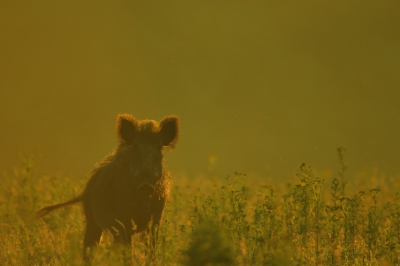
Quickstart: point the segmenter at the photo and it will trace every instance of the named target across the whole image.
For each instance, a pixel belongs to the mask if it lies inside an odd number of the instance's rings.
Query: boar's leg
[[[133,234],[132,222],[124,222],[117,220],[115,220],[114,226],[109,230],[112,234],[114,239],[115,244],[121,244],[126,245],[131,244],[131,238]]]
[[[164,197],[154,201],[153,204],[152,209],[153,213],[151,229],[150,228],[151,244],[154,249],[157,241],[160,223],[161,217],[162,219],[163,212],[165,205],[165,201]]]
[[[86,229],[84,238],[84,242],[83,257],[86,262],[90,262],[91,252],[91,248],[95,245],[99,243],[102,234],[102,230],[95,222],[93,218],[87,216],[86,219]]]

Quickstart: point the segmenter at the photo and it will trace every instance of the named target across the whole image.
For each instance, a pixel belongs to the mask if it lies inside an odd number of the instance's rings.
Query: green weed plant
[[[337,177],[319,177],[311,167],[302,164],[295,178],[282,189],[279,184],[269,184],[240,172],[221,179],[204,177],[190,178],[183,176],[175,177],[169,200],[160,228],[156,246],[152,249],[144,235],[134,235],[131,247],[114,246],[110,232],[103,233],[101,242],[95,250],[93,265],[283,265],[400,265],[400,194],[399,185],[376,174],[370,174],[369,178],[374,186],[369,188],[365,181],[367,174],[351,178],[346,175],[348,166],[345,160],[345,149],[339,149],[339,169]],[[74,179],[61,174],[57,175],[39,174],[32,158],[22,157],[20,166],[11,171],[4,171],[0,180],[0,265],[83,265],[81,254],[85,220],[80,206],[73,206],[59,210],[39,220],[31,219],[34,212],[47,205],[63,201],[79,194],[85,186],[86,178]],[[352,191],[349,184],[362,184]]]

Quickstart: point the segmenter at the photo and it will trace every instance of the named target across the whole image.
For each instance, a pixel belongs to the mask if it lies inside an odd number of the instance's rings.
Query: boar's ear
[[[131,115],[125,114],[121,114],[117,116],[117,136],[118,136],[120,140],[124,141],[128,144],[132,144],[134,137],[134,136],[137,131],[137,122],[135,118]]]
[[[159,132],[160,137],[162,142],[162,145],[167,147],[170,148],[174,148],[179,134],[179,122],[178,117],[174,116],[168,116],[163,119],[159,124],[160,129]]]

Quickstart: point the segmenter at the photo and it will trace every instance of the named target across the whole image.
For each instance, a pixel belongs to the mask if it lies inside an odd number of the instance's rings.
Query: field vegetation
[[[111,233],[103,234],[102,241],[95,251],[93,265],[381,265],[400,265],[400,193],[399,176],[390,179],[371,170],[352,176],[348,176],[344,149],[339,149],[339,162],[334,175],[319,174],[317,170],[302,164],[290,183],[283,185],[277,180],[268,184],[260,178],[238,173],[219,178],[200,177],[192,178],[181,176],[175,177],[170,196],[162,221],[156,248],[150,250],[147,238],[136,234],[132,240],[132,247],[120,247],[113,245]],[[0,181],[0,265],[83,265],[81,254],[84,225],[83,211],[79,205],[63,208],[39,220],[31,220],[34,212],[47,205],[64,201],[81,193],[87,180],[74,178],[63,175],[40,174],[35,165],[35,160],[29,157],[22,157],[20,167],[2,173]]]

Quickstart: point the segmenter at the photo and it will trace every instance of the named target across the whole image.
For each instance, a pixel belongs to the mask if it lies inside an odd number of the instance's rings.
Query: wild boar
[[[113,235],[114,241],[123,244],[130,244],[132,235],[146,230],[152,235],[160,222],[169,192],[170,172],[164,167],[163,148],[171,149],[175,148],[179,133],[179,119],[175,116],[167,116],[158,123],[153,120],[136,120],[132,115],[122,114],[117,116],[117,134],[119,143],[112,153],[103,159],[89,175],[89,179],[83,192],[78,196],[65,202],[43,208],[35,214],[35,218],[40,218],[59,208],[77,203],[82,202],[86,219],[86,229],[84,238],[83,255],[86,260],[90,248],[99,242],[103,231],[108,229]]]

